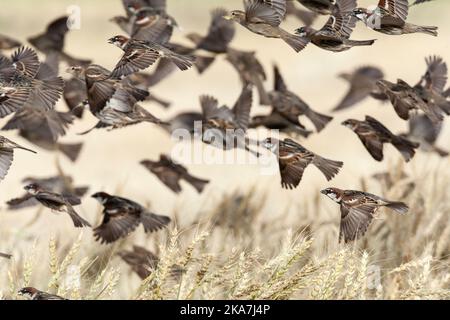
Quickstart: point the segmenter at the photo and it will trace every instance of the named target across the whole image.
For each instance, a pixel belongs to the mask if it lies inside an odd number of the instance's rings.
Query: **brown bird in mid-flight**
[[[3,136],[0,136],[0,181],[4,179],[8,172],[12,164],[14,156],[14,149],[20,149],[28,151],[33,153],[37,153],[36,152],[27,148],[23,147],[12,141]]]
[[[262,146],[271,151],[276,155],[278,159],[281,178],[281,183],[283,188],[292,189],[296,188],[299,184],[303,176],[303,173],[307,166],[311,164],[315,165],[324,175],[329,182],[334,176],[338,174],[340,169],[343,165],[343,162],[326,159],[310,151],[291,139],[284,139],[282,142],[274,138],[267,138],[262,142]]]
[[[373,158],[378,161],[382,161],[384,157],[383,154],[383,145],[386,143],[391,143],[402,155],[406,162],[410,161],[415,154],[415,149],[419,148],[419,144],[408,140],[408,139],[395,135],[380,122],[372,117],[366,115],[365,121],[360,121],[352,119],[346,120],[342,124],[355,132]]]
[[[406,214],[409,209],[405,203],[401,202],[387,200],[375,195],[361,191],[343,190],[336,188],[328,188],[321,191],[321,193],[327,196],[340,205],[341,218],[339,232],[339,243],[342,239],[346,243],[356,240],[364,235],[373,219],[376,211],[382,207],[386,207],[400,214]]]
[[[174,162],[169,156],[162,154],[160,157],[159,161],[146,160],[142,160],[140,163],[151,172],[157,176],[164,184],[174,192],[177,193],[181,192],[182,189],[180,184],[180,180],[184,180],[190,184],[200,193],[204,190],[205,185],[209,183],[209,180],[201,179],[193,176],[189,174],[188,170],[183,166],[179,164]]]

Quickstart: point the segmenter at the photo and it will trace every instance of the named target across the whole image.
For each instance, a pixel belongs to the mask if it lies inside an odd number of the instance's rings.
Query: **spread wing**
[[[38,72],[40,63],[37,56],[36,52],[30,48],[24,47],[20,47],[12,56],[12,61],[15,66],[16,70],[17,70],[29,77],[34,78]]]
[[[385,9],[387,4],[388,10],[390,14],[399,18],[404,21],[406,21],[408,15],[408,11],[409,7],[408,0],[380,0],[378,4],[378,7]]]
[[[332,31],[333,33],[337,33],[341,36],[345,38],[349,38],[353,30],[356,25],[356,20],[352,13],[356,6],[356,0],[342,0],[337,2],[332,14],[323,29],[326,30]]]
[[[426,87],[436,92],[441,93],[443,92],[447,82],[447,74],[448,70],[446,64],[441,57],[435,56],[431,56],[426,58],[427,68],[426,74],[425,74],[424,78],[426,82]]]
[[[145,69],[154,64],[159,57],[159,53],[155,50],[152,50],[144,48],[136,48],[130,47],[124,54],[119,61],[115,67],[112,73],[113,77],[127,76],[131,74]]]
[[[0,148],[0,180],[3,180],[7,174],[9,169],[10,168],[13,161],[13,151],[12,149],[4,148]]]
[[[286,0],[245,0],[244,4],[246,16],[247,21],[254,23],[265,23],[275,27],[279,26],[284,17],[286,13]]]
[[[250,112],[252,105],[252,86],[247,84],[243,89],[239,98],[235,104],[232,110],[235,116],[235,120],[239,128],[245,130],[247,129],[250,122]]]
[[[199,45],[199,47],[213,52],[225,52],[229,44],[234,37],[235,33],[235,28],[234,23],[223,18],[228,13],[226,9],[220,8],[216,8],[212,13],[212,21],[210,26],[206,37],[202,41]]]

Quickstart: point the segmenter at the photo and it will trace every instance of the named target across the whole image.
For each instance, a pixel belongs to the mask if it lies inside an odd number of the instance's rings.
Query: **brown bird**
[[[21,46],[21,44],[20,42],[5,35],[0,34],[0,50],[10,50]]]
[[[315,165],[324,175],[329,182],[338,173],[343,164],[343,162],[326,159],[308,150],[296,142],[288,138],[281,141],[274,138],[267,138],[262,143],[263,147],[271,151],[276,155],[278,159],[281,178],[281,183],[283,188],[292,189],[296,188],[302,179],[303,173],[307,166],[311,164]]]
[[[442,130],[442,124],[434,124],[429,118],[424,115],[417,115],[410,118],[409,123],[409,130],[406,134],[402,135],[411,140],[419,143],[421,150],[428,152],[433,152],[437,153],[440,157],[445,157],[449,155],[449,151],[444,150],[436,145],[437,140]]]
[[[202,141],[224,150],[229,150],[237,148],[244,149],[259,158],[259,153],[254,151],[249,148],[250,141],[246,135],[247,130],[250,122],[250,112],[252,104],[252,86],[248,85],[243,88],[237,101],[232,109],[226,106],[219,107],[218,100],[211,96],[203,95],[200,98],[200,102],[203,116]]]
[[[363,8],[355,8],[353,14],[368,27],[380,33],[391,35],[399,35],[415,33],[423,33],[434,36],[437,36],[437,27],[433,26],[419,26],[406,22],[408,14],[409,8],[408,0],[379,0],[377,7],[371,10]]]
[[[392,144],[402,155],[406,162],[409,162],[415,154],[415,149],[419,148],[419,144],[408,140],[400,136],[395,135],[381,123],[377,120],[369,116],[366,116],[365,121],[360,121],[352,119],[346,120],[341,124],[352,130],[356,133],[367,150],[375,160],[382,161],[384,157],[383,152],[383,146],[386,142]]]
[[[145,279],[149,277],[153,271],[156,269],[159,262],[159,257],[152,252],[140,246],[133,245],[133,251],[124,251],[117,253],[132,269],[141,279]],[[184,270],[178,266],[175,265],[171,267],[170,275],[177,277],[181,275]]]
[[[337,111],[349,108],[354,105],[362,101],[367,97],[370,96],[378,100],[384,101],[387,100],[387,96],[382,93],[376,83],[384,78],[384,74],[379,68],[370,66],[365,66],[357,69],[351,73],[343,73],[338,76],[347,81],[350,85],[350,89],[341,101],[332,111]]]
[[[395,84],[386,80],[379,80],[377,84],[383,93],[386,94],[399,117],[404,120],[409,120],[411,110],[421,110],[428,116],[433,123],[438,124],[442,122],[444,118],[441,109],[435,106],[427,104],[419,95],[417,91],[407,83],[399,78]]]
[[[104,192],[98,192],[91,196],[99,201],[104,207],[103,213],[104,217],[101,225],[94,229],[94,236],[97,241],[108,244],[126,236],[133,231],[142,223],[144,227],[145,232],[154,232],[165,227],[170,223],[171,219],[167,216],[157,215],[150,212],[136,202],[116,196],[110,195]]]
[[[272,107],[280,114],[295,125],[302,126],[299,121],[299,116],[306,116],[313,124],[318,132],[324,129],[327,124],[334,118],[314,111],[296,94],[288,90],[286,83],[285,83],[277,66],[274,66],[275,82],[273,91],[269,93],[269,99],[270,97]]]
[[[256,52],[253,51],[249,52],[228,48],[226,59],[234,68],[238,72],[241,82],[243,86],[250,84],[254,85],[257,89],[259,97],[259,105],[270,105],[270,100],[265,88],[264,87],[264,82],[266,79],[266,74],[262,65],[256,57]]]
[[[378,209],[385,207],[395,211],[400,214],[406,214],[409,209],[405,203],[392,201],[384,199],[378,196],[360,191],[347,190],[343,190],[336,188],[328,188],[321,191],[321,193],[327,196],[340,205],[341,216],[339,232],[339,243],[343,240],[346,243],[357,240],[365,234]]]
[[[301,51],[305,46],[305,40],[295,35],[289,33],[280,27],[280,25],[286,14],[286,0],[244,0],[244,10],[246,11],[236,10],[232,11],[230,15],[223,18],[235,21],[252,32],[268,38],[278,38],[283,40],[297,52]]]
[[[19,290],[18,294],[21,295],[27,296],[31,300],[69,300],[60,296],[51,294],[44,292],[32,287],[26,287]]]
[[[188,170],[183,166],[179,164],[174,162],[169,156],[162,154],[160,157],[159,161],[146,160],[142,160],[140,163],[151,172],[157,176],[161,182],[162,182],[175,193],[179,193],[182,189],[180,184],[180,180],[184,180],[190,184],[196,189],[198,193],[202,192],[206,184],[208,184],[210,180],[201,179],[193,176],[189,174]]]
[[[82,65],[86,66],[90,64],[92,60],[87,60],[75,58],[64,52],[65,37],[69,30],[68,23],[69,25],[69,17],[63,16],[51,22],[44,33],[28,38],[28,41],[37,49],[46,55],[50,54],[54,52],[58,53],[58,58],[64,61],[69,65],[76,65],[74,66]]]
[[[8,172],[12,164],[14,156],[14,149],[20,149],[28,151],[33,153],[37,153],[36,152],[27,148],[23,147],[12,141],[3,136],[0,136],[0,181],[4,179]]]
[[[336,7],[326,24],[319,30],[317,30],[309,26],[306,26],[296,29],[295,33],[301,37],[303,44],[302,50],[310,42],[322,49],[334,52],[339,52],[346,51],[355,46],[371,46],[376,40],[355,41],[349,39],[355,25],[355,20],[352,16],[353,9],[356,7],[356,0],[342,0],[336,3]]]
[[[87,187],[74,187],[73,178],[62,174],[57,176],[46,178],[39,178],[29,177],[22,180],[23,183],[28,184],[37,184],[41,189],[50,191],[54,193],[60,194],[72,205],[76,205],[80,204],[80,198],[85,195],[89,188]],[[7,204],[9,210],[16,210],[24,208],[28,208],[39,204],[32,194],[26,193],[26,194],[8,201]]]
[[[92,226],[87,221],[80,216],[78,214],[74,209],[71,202],[75,205],[81,204],[81,200],[75,201],[74,197],[67,198],[60,194],[44,190],[41,186],[32,183],[24,187],[25,190],[39,202],[39,203],[53,211],[60,212],[64,212],[68,213],[74,224],[75,228],[88,227]]]

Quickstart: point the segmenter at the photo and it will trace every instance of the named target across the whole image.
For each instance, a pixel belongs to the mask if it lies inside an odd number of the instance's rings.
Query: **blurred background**
[[[318,197],[318,190],[332,185],[348,189],[361,188],[361,178],[386,169],[401,160],[399,153],[390,145],[385,147],[385,162],[379,163],[373,160],[354,133],[339,124],[347,118],[363,119],[366,114],[376,117],[396,134],[407,130],[407,123],[398,118],[390,104],[382,104],[372,99],[368,99],[355,107],[333,115],[334,119],[322,132],[302,141],[304,146],[328,158],[344,161],[345,165],[337,177],[329,184],[316,168],[308,168],[299,187],[291,191],[281,189],[278,173],[272,176],[261,175],[258,165],[188,165],[189,169],[194,175],[212,180],[200,196],[187,184],[180,195],[175,195],[139,164],[143,158],[157,159],[160,153],[170,153],[173,145],[170,136],[154,125],[144,124],[110,132],[97,130],[82,138],[76,134],[89,128],[97,122],[90,113],[75,124],[61,142],[84,142],[84,148],[78,162],[73,164],[54,154],[38,149],[38,156],[17,150],[14,162],[5,180],[0,183],[0,204],[4,208],[4,202],[23,193],[21,180],[27,176],[45,177],[57,174],[55,164],[58,160],[65,172],[75,177],[76,185],[90,185],[90,194],[101,190],[119,194],[150,206],[154,212],[173,216],[176,211],[181,225],[197,218],[197,214],[236,189],[246,190],[253,186],[256,193],[267,196],[264,214],[273,218],[279,215],[297,217],[310,211],[305,209]],[[400,36],[388,36],[369,30],[359,23],[351,38],[356,39],[379,39],[373,46],[356,48],[337,54],[322,50],[312,45],[297,54],[282,41],[260,37],[239,26],[231,46],[238,49],[256,51],[268,74],[266,89],[273,87],[273,63],[278,65],[291,91],[296,93],[318,112],[329,114],[348,90],[347,84],[336,75],[369,64],[382,68],[388,80],[402,79],[414,85],[425,71],[425,56],[437,54],[450,62],[450,23],[448,19],[449,1],[437,0],[411,9],[408,20],[418,25],[435,25],[439,27],[439,38],[420,34]],[[38,0],[4,1],[0,15],[0,32],[27,43],[25,38],[44,31],[48,22],[65,14],[68,6],[77,5],[82,9],[81,29],[69,32],[66,38],[66,51],[77,57],[93,59],[94,63],[112,69],[122,54],[119,49],[107,43],[107,39],[122,32],[109,20],[112,16],[124,14],[121,0]],[[238,75],[222,56],[201,76],[194,68],[185,72],[176,72],[150,91],[156,95],[172,102],[171,109],[165,110],[154,104],[143,104],[154,114],[162,119],[167,119],[181,111],[200,110],[198,98],[202,94],[209,94],[218,98],[221,103],[232,106],[239,95],[241,86]],[[32,226],[25,228],[33,219],[37,208],[14,212],[0,211],[0,251],[8,251],[18,243],[49,235],[45,230],[53,234],[73,236],[77,234],[66,215],[53,216],[46,210]],[[210,21],[210,11],[219,6],[228,9],[242,9],[242,0],[168,0],[168,10],[177,20],[181,28],[174,33],[173,41],[191,45],[184,35],[194,31],[205,35]],[[440,167],[448,171],[449,160],[419,151],[415,158],[405,166],[408,174],[427,175],[427,168]],[[78,209],[80,214],[95,224],[100,220],[99,208],[95,200],[87,197]],[[320,214],[327,219],[338,223],[338,206],[322,197],[320,201],[324,209]],[[450,145],[450,126],[447,119],[438,145],[448,149]],[[281,25],[291,32],[301,26],[301,22],[291,17]],[[30,145],[12,132],[1,133],[25,146]],[[252,114],[268,112],[266,108],[253,105]],[[359,0],[359,5],[365,7],[375,4],[376,0]],[[326,21],[327,17],[321,17],[313,24],[319,29]],[[57,110],[67,110],[64,102],[59,101]],[[378,189],[369,187],[370,192],[377,193]],[[62,67],[61,76],[68,78]]]

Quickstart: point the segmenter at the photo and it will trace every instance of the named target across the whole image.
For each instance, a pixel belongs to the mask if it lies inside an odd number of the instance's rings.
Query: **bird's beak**
[[[320,191],[320,193],[326,195],[327,193],[325,189],[324,189]]]
[[[111,38],[110,40],[109,38],[107,42],[111,44],[115,43],[113,42],[115,41]]]
[[[232,17],[228,15],[226,15],[222,17],[226,20],[232,20]]]

